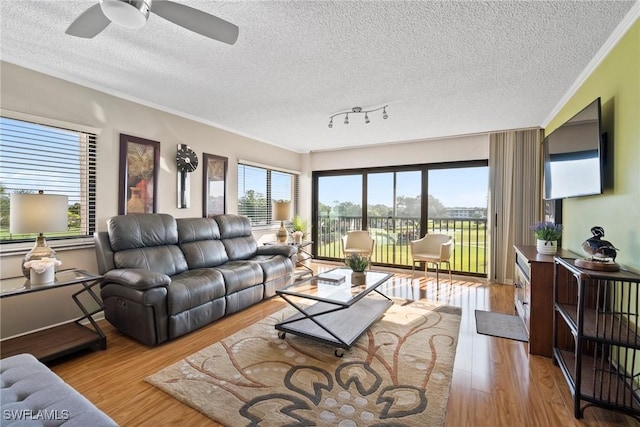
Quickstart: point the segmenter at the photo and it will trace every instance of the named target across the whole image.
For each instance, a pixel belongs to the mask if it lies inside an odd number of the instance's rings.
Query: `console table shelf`
[[[588,270],[575,266],[575,259],[556,256],[554,260],[554,315],[553,354],[554,362],[558,364],[571,390],[574,400],[574,416],[582,419],[584,409],[592,405],[617,410],[638,418],[640,414],[640,366],[636,361],[640,356],[640,338],[637,327],[640,317],[640,276],[627,271],[607,272]],[[573,339],[569,344],[558,337],[568,329]]]
[[[0,280],[0,298],[6,298],[36,292],[43,292],[54,289],[74,285],[81,285],[81,289],[72,294],[72,298],[84,315],[73,321],[12,338],[2,340],[0,350],[3,358],[22,353],[30,353],[43,363],[56,359],[87,348],[95,348],[106,349],[107,341],[106,336],[92,317],[103,310],[102,302],[93,289],[101,282],[103,277],[80,270],[71,269],[57,272],[55,281],[49,284],[39,285],[31,285],[29,281],[21,277]],[[96,304],[97,309],[89,311],[81,301],[78,296],[88,294]],[[82,324],[88,320],[88,325]]]

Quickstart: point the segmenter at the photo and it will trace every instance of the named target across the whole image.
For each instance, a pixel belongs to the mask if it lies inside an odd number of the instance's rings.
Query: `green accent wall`
[[[574,198],[563,200],[563,217],[564,231],[562,240],[563,248],[582,254],[581,243],[591,236],[590,228],[595,225],[603,226],[606,238],[619,248],[617,262],[623,267],[640,273],[640,20],[637,20],[561,110],[550,122],[545,130],[545,135],[551,132],[595,99],[601,97],[603,130],[608,133],[609,144],[608,151],[609,182],[613,181],[602,195]]]

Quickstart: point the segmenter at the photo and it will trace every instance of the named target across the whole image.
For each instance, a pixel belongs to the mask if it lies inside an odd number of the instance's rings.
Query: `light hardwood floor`
[[[491,285],[465,277],[455,277],[451,285],[445,275],[441,275],[439,292],[431,273],[427,281],[421,272],[414,279],[404,270],[396,270],[394,276],[385,288],[385,292],[396,297],[433,301],[462,307],[462,318],[449,400],[446,425],[451,427],[500,426],[640,426],[639,422],[627,416],[597,408],[587,409],[583,420],[574,420],[571,395],[559,369],[547,358],[529,355],[526,343],[476,334],[474,309],[513,313],[513,290],[511,286]],[[218,425],[203,415],[143,381],[145,377],[285,307],[286,303],[275,297],[173,341],[151,348],[138,343],[120,334],[104,320],[101,324],[108,337],[108,350],[82,353],[52,366],[53,370],[122,426],[197,426]],[[320,272],[335,267],[329,264],[312,263],[313,270]]]

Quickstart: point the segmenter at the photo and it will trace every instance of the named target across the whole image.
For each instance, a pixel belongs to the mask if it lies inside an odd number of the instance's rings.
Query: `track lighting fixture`
[[[349,114],[364,114],[364,122],[367,124],[371,122],[367,113],[382,110],[383,114],[381,118],[386,119],[388,118],[388,114],[386,111],[387,105],[381,107],[369,110],[364,110],[360,107],[353,107],[350,111],[346,111],[337,113],[330,116],[330,121],[328,125],[329,128],[333,128],[333,118],[340,115],[345,114],[344,124],[347,125],[349,124]]]

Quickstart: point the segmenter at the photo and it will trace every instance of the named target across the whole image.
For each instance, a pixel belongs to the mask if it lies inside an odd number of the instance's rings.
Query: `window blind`
[[[89,236],[95,231],[97,135],[93,133],[51,126],[2,116],[0,120],[0,242],[31,239],[35,235],[26,235],[12,236],[9,232],[10,193],[36,193],[41,189],[46,194],[56,194],[69,196],[69,232],[47,234],[47,238],[56,237],[76,237]]]
[[[298,211],[297,201],[298,197],[298,175],[291,173],[239,163],[238,168],[238,213],[250,217],[253,225],[268,225],[273,223],[272,216],[272,202],[276,200],[290,200],[294,208],[294,213]]]

